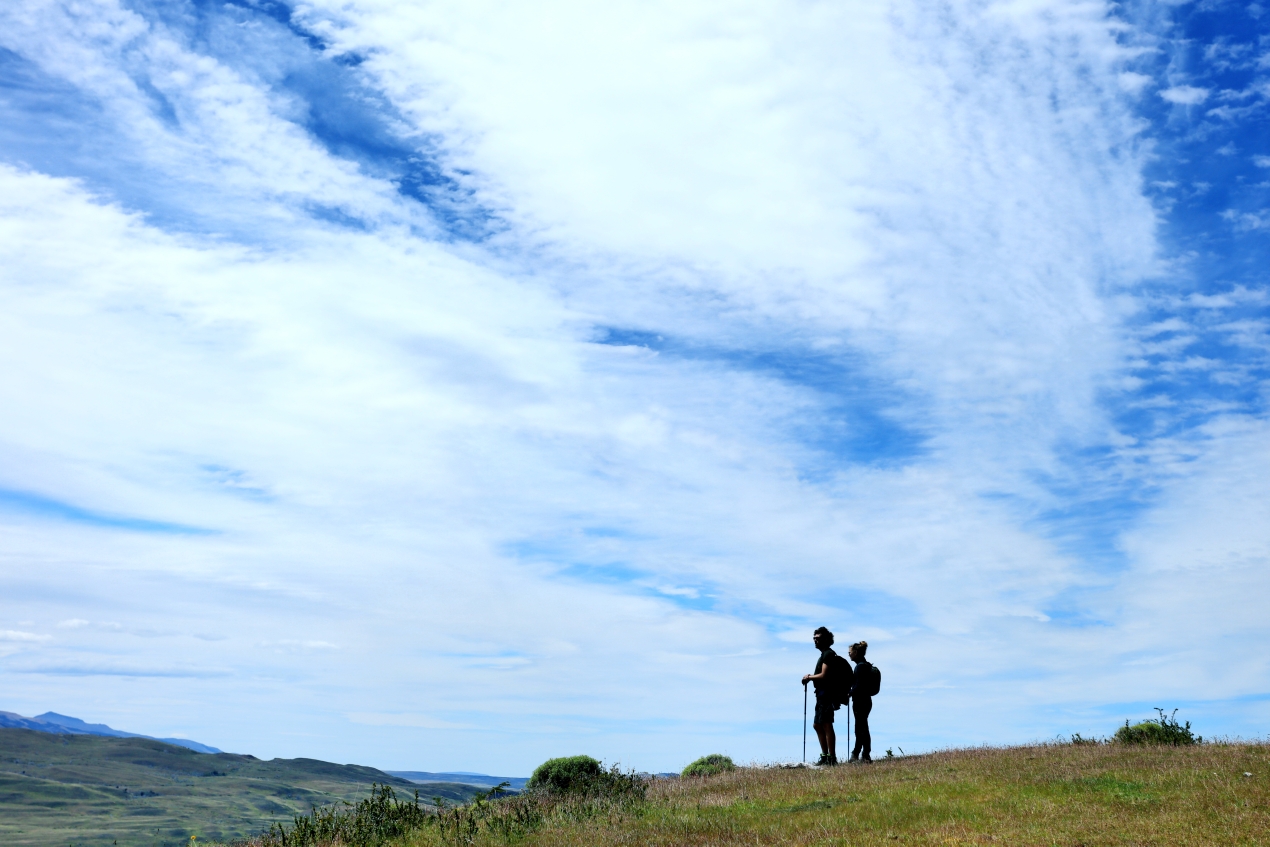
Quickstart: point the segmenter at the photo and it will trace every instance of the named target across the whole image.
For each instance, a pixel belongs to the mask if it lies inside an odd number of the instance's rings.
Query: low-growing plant
[[[1196,736],[1192,733],[1190,720],[1183,725],[1177,722],[1175,717],[1177,709],[1166,715],[1163,709],[1156,707],[1158,714],[1157,719],[1149,719],[1131,726],[1128,720],[1115,734],[1115,740],[1127,744],[1163,745],[1182,746],[1202,743],[1202,736]]]
[[[724,772],[736,770],[736,766],[732,759],[725,755],[716,753],[701,757],[684,768],[681,775],[685,777],[702,777],[713,776]]]
[[[1097,738],[1085,738],[1079,733],[1075,733],[1071,735],[1071,744],[1078,746],[1089,746],[1101,744],[1101,741]]]

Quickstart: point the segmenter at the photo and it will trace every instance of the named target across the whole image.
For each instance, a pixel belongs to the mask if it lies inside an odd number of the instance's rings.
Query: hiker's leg
[[[829,759],[833,753],[835,741],[833,725],[834,721],[833,703],[826,698],[817,696],[815,719],[814,725],[816,729],[822,752],[822,758]]]
[[[836,734],[834,726],[831,722],[825,727],[826,745],[826,749],[831,761],[836,763]]]
[[[857,736],[852,755],[853,760],[858,756],[865,760],[871,760],[871,737],[868,720],[872,705],[871,698],[853,698],[853,711],[856,721],[856,730]]]
[[[827,754],[829,751],[826,733],[827,726],[818,723],[813,725],[817,735],[818,740],[820,744],[822,754]],[[827,728],[832,731],[832,725]]]

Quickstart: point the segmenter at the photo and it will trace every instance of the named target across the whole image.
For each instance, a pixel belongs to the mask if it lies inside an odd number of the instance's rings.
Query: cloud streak
[[[468,3],[311,2],[293,9],[27,0],[0,13],[12,90],[3,107],[57,144],[0,138],[0,354],[6,367],[0,441],[6,627],[58,632],[0,658],[0,673],[23,673],[22,713],[54,709],[162,735],[176,727],[226,750],[356,761],[397,769],[523,771],[586,740],[591,753],[659,772],[721,747],[746,759],[794,756],[808,632],[819,623],[872,642],[889,684],[877,731],[909,748],[1103,731],[1146,697],[1194,702],[1160,647],[1184,619],[1195,656],[1225,639],[1216,609],[1234,607],[1238,645],[1256,643],[1262,530],[1220,531],[1223,513],[1259,528],[1257,474],[1236,467],[1264,428],[1265,284],[1254,275],[1206,277],[1204,254],[1246,254],[1174,240],[1170,227],[1206,203],[1206,232],[1237,239],[1255,198],[1227,196],[1220,176],[1181,169],[1182,148],[1244,119],[1174,106],[1243,102],[1208,92],[1255,90],[1254,82],[1159,66],[1167,26],[1092,4],[891,4],[553,4],[522,10]],[[1172,619],[1186,591],[1154,580],[1178,549],[1194,549],[1206,584],[1191,614]],[[1270,679],[1252,658],[1206,688],[1220,698],[1254,697]],[[1261,74],[1241,52],[1206,57],[1213,74]],[[1254,170],[1261,155],[1238,136],[1239,156],[1207,156]]]

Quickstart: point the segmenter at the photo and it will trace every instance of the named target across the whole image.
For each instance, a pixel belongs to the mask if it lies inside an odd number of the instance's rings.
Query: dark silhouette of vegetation
[[[1177,722],[1175,716],[1178,710],[1174,709],[1172,714],[1166,715],[1163,709],[1156,707],[1158,718],[1147,720],[1131,726],[1127,719],[1125,725],[1117,730],[1114,737],[1116,741],[1128,744],[1139,744],[1184,746],[1202,743],[1202,736],[1196,736],[1192,733],[1190,720],[1182,726]]]
[[[723,772],[735,770],[736,766],[731,758],[722,754],[709,754],[696,760],[683,769],[682,777],[702,777],[713,776]]]

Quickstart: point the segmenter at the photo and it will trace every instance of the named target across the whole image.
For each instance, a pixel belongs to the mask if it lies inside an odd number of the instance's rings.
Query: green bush
[[[599,782],[603,781],[607,774],[597,759],[583,755],[549,759],[535,769],[526,787],[531,790],[545,791],[555,793],[566,793],[591,790]]]
[[[1163,709],[1155,707],[1159,715],[1157,719],[1148,719],[1131,727],[1127,719],[1125,725],[1117,730],[1114,737],[1116,741],[1128,744],[1163,745],[1180,746],[1202,743],[1202,736],[1195,736],[1191,730],[1191,724],[1188,720],[1183,726],[1175,720],[1176,708],[1171,715],[1166,715]]]
[[[711,776],[728,771],[736,770],[736,766],[730,757],[720,754],[711,754],[702,757],[688,765],[682,772],[682,777],[700,777]]]

